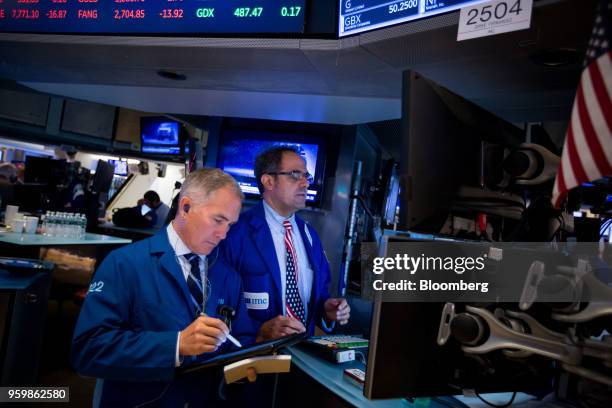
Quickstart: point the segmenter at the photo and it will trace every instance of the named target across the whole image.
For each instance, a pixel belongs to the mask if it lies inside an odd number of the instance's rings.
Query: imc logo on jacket
[[[269,294],[266,292],[257,293],[251,292],[244,292],[244,298],[245,304],[247,309],[263,310],[268,309],[269,305]]]

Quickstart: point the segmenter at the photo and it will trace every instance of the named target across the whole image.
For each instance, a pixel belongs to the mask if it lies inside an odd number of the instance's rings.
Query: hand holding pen
[[[179,343],[179,354],[182,356],[193,356],[216,351],[220,345],[226,341],[229,330],[223,321],[219,319],[213,318],[206,316],[200,316],[184,329],[180,332]]]
[[[231,321],[229,315],[225,315],[224,322],[225,326],[229,328],[226,334],[226,339],[233,343],[234,345],[238,347],[242,347],[241,343],[229,333],[231,326]],[[233,316],[234,311],[231,307],[227,307]],[[202,317],[207,317],[207,315],[203,312],[201,312],[200,315]]]

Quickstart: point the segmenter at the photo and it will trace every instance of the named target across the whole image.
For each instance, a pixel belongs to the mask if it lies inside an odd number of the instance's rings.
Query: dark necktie
[[[200,260],[199,256],[190,252],[189,254],[184,255],[191,265],[191,269],[187,279],[187,282],[191,296],[196,312],[197,313],[203,312],[202,306],[203,308],[204,295],[202,282],[199,264]]]
[[[298,290],[298,273],[299,273],[296,253],[292,238],[292,226],[290,221],[286,220],[282,223],[285,228],[285,236],[284,240],[286,249],[286,307],[287,315],[295,318],[304,323],[305,317],[305,311],[303,303]]]

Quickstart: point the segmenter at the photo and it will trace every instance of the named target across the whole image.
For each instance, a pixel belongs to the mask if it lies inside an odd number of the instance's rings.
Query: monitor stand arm
[[[516,349],[529,352],[572,365],[579,365],[582,360],[582,353],[579,347],[548,337],[539,337],[532,334],[520,333],[506,326],[490,312],[484,309],[469,306],[465,306],[467,312],[478,316],[484,320],[488,326],[490,334],[485,342],[477,346],[472,347],[468,346],[462,346],[462,350],[467,353],[478,354],[482,354],[497,350],[510,349]]]
[[[569,336],[548,329],[531,316],[521,312],[497,310],[495,314],[485,309],[470,306],[466,306],[466,313],[481,321],[480,326],[488,327],[488,335],[486,339],[479,335],[478,344],[462,345],[462,350],[467,354],[478,355],[500,350],[508,357],[521,358],[527,357],[532,354],[549,358],[560,362],[562,367],[569,372],[612,387],[612,378],[601,373],[581,366],[583,356],[599,359],[606,367],[612,367],[612,344],[606,340],[602,341],[597,341],[589,339],[574,339]],[[455,312],[455,304],[447,303],[443,309],[438,336],[438,344],[444,345],[452,333],[452,321],[458,316]],[[507,321],[511,319],[522,322],[529,333],[519,332],[502,321],[499,317],[503,318]]]

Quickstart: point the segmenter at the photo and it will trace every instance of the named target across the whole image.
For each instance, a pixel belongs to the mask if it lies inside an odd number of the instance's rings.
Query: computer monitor
[[[47,157],[27,156],[25,162],[25,168],[24,181],[27,183],[42,183],[58,185],[59,184],[64,184],[67,174],[67,166],[65,160],[57,160]]]
[[[107,193],[110,189],[113,180],[114,172],[114,166],[107,162],[102,160],[98,160],[96,169],[91,188],[93,192],[102,193]]]
[[[286,146],[296,149],[305,160],[307,171],[314,176],[314,181],[309,185],[306,199],[307,205],[314,206],[320,205],[324,184],[325,155],[326,151],[323,137],[316,135],[304,135],[248,130],[225,129],[222,134],[217,162],[217,166],[234,177],[237,181],[245,195],[249,198],[256,198],[260,197],[254,172],[255,159],[258,154],[270,148],[277,146]]]
[[[554,361],[535,355],[524,358],[509,358],[500,350],[478,355],[465,353],[457,340],[450,338],[443,346],[437,343],[445,303],[435,302],[402,302],[384,301],[380,292],[376,292],[372,315],[370,342],[364,394],[368,399],[412,398],[460,395],[466,390],[478,393],[518,391],[535,393],[551,391],[555,372]],[[385,237],[382,241],[378,256],[394,256],[392,244],[423,240],[398,235]],[[518,304],[473,304],[492,309],[499,307],[518,310]],[[529,263],[534,259],[521,258],[514,254],[513,258],[524,260],[523,274],[527,272]],[[466,304],[456,303],[457,313],[465,310]],[[504,273],[514,273],[520,279],[519,270],[511,270]],[[542,310],[536,309],[531,311],[539,317]],[[472,245],[487,245],[481,242]]]
[[[170,155],[177,156],[181,154],[182,138],[182,125],[177,121],[169,119],[165,117],[141,117],[140,121],[141,125],[141,151],[144,153],[159,155]]]
[[[524,139],[523,131],[519,128],[413,71],[405,71],[403,86],[401,133],[401,163],[399,169],[401,192],[399,202],[400,209],[399,228],[432,232],[438,232],[443,224],[462,186],[480,187],[482,171],[481,142],[486,141],[507,146],[519,145]],[[500,195],[500,201],[504,201],[504,196]]]
[[[127,161],[123,160],[113,160],[111,159],[107,161],[114,166],[114,174],[116,175],[123,176],[127,176],[128,174],[128,165]]]

